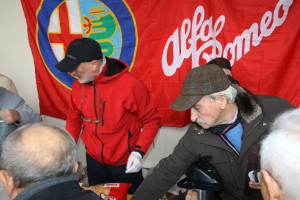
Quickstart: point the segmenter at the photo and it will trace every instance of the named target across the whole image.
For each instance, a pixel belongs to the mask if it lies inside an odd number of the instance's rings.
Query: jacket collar
[[[239,159],[242,159],[243,157],[254,142],[260,138],[263,134],[263,133],[267,131],[271,123],[264,116],[260,115],[249,123],[245,122],[244,126],[244,130],[242,138],[242,145],[241,147]],[[203,144],[219,148],[233,153],[233,150],[227,145],[225,143],[217,134],[214,134],[208,130],[198,127],[200,126],[195,123],[191,124],[193,131],[194,129],[194,134],[198,134],[195,138],[195,140],[200,142]]]
[[[26,200],[32,198],[32,197],[40,192],[44,191],[48,188],[55,185],[71,181],[73,181],[77,180],[77,177],[74,173],[74,175],[59,177],[50,178],[36,183],[31,185],[20,193],[19,193],[15,199],[16,200]]]
[[[237,105],[243,119],[246,123],[250,123],[260,115],[262,114],[262,110],[260,106],[258,104],[256,100],[256,96],[247,91],[243,88],[240,86],[236,84],[232,84],[233,87],[237,90],[237,94],[236,99],[235,101]]]
[[[196,141],[198,141],[203,144],[215,147],[226,150],[231,152],[232,151],[230,147],[227,145],[225,143],[220,137],[219,135],[213,133],[207,129],[199,128],[199,125],[195,124],[197,123],[192,123],[191,125],[194,132],[197,136],[195,138]]]
[[[119,60],[112,58],[106,57],[106,63],[101,73],[95,78],[94,82],[96,83],[107,82],[119,76],[124,73],[128,72],[128,68],[127,64],[120,60]]]

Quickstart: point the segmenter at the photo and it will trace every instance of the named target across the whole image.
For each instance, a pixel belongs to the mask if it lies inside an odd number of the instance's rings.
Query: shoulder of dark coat
[[[257,99],[258,103],[262,109],[262,111],[263,115],[271,121],[273,122],[276,117],[282,113],[288,110],[296,108],[294,106],[290,104],[290,102],[283,98],[274,96],[262,95],[257,95]]]

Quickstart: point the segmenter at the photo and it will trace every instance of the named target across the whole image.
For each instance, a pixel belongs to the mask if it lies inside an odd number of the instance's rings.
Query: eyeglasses
[[[99,123],[103,120],[96,120],[86,119],[82,113],[81,115],[81,119],[84,121],[92,123]]]

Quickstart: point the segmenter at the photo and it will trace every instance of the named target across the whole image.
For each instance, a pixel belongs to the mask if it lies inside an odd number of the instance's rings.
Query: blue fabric
[[[235,146],[236,150],[238,150],[240,152],[241,145],[242,141],[241,138],[243,133],[243,129],[241,123],[239,123],[236,127],[228,131],[225,135],[230,142]]]
[[[240,114],[240,112],[238,112],[235,120],[232,122],[228,124],[222,124],[209,128],[210,131],[215,134],[222,135],[234,128],[241,122],[242,118]]]

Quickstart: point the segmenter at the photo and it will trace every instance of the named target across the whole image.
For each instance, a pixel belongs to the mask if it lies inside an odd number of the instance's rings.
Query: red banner
[[[255,93],[282,97],[290,101],[294,106],[298,106],[300,102],[300,50],[300,22],[300,2],[295,0],[265,0],[262,4],[261,0],[244,1],[236,0],[223,1],[219,0],[188,0],[184,1],[174,0],[170,1],[150,0],[88,0],[80,1],[70,0],[66,1],[58,0],[21,0],[28,26],[28,34],[36,68],[36,74],[41,113],[47,115],[65,119],[70,92],[72,83],[75,79],[69,75],[59,72],[54,66],[64,55],[67,46],[72,39],[80,37],[89,37],[98,41],[103,48],[104,55],[120,59],[126,62],[130,67],[130,71],[144,81],[151,90],[163,119],[163,125],[180,127],[189,123],[189,112],[177,112],[170,109],[170,105],[180,92],[182,81],[186,74],[191,68],[204,64],[215,57],[227,57],[231,62],[233,76],[245,87]]]

